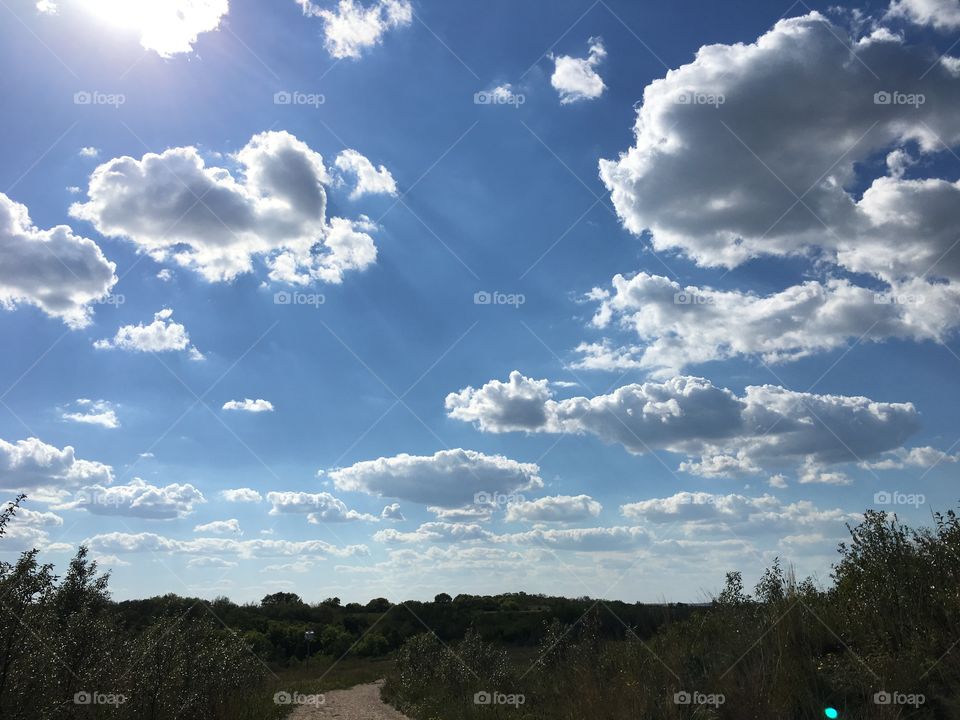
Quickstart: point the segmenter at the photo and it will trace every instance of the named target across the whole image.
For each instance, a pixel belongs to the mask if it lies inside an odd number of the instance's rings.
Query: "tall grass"
[[[632,720],[636,718],[719,720],[826,718],[825,709],[832,708],[845,720],[893,720],[899,718],[960,719],[960,524],[954,512],[934,516],[933,528],[911,529],[886,513],[869,511],[839,550],[831,587],[822,590],[809,581],[799,582],[776,562],[751,593],[745,592],[740,573],[729,573],[725,587],[712,604],[690,618],[662,626],[651,639],[629,634],[627,641],[607,642],[598,630],[606,611],[602,604],[572,627],[555,623],[549,627],[534,663],[509,663],[506,651],[472,636],[449,647],[428,634],[413,639],[398,653],[396,666],[384,689],[384,697],[417,720],[460,720],[503,717],[518,720]],[[501,692],[503,701],[514,695],[515,704],[475,704],[477,692]]]

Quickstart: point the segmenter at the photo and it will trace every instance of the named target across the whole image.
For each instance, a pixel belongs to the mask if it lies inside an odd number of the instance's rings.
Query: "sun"
[[[76,0],[81,7],[101,21],[117,29],[138,32],[142,46],[165,57],[190,51],[199,34],[217,29],[221,19],[228,12],[228,0]]]

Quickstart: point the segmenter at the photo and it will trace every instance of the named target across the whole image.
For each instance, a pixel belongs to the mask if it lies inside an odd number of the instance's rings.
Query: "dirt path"
[[[342,720],[410,720],[408,718],[380,700],[380,689],[384,682],[380,680],[374,683],[358,685],[346,690],[336,690],[325,693],[323,705],[303,705],[295,709],[290,716],[290,720],[319,720],[327,718],[338,718]]]

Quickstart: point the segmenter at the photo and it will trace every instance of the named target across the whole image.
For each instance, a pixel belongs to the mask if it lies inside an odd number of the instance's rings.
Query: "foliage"
[[[556,619],[546,622],[537,656],[503,664],[496,647],[474,637],[450,648],[429,634],[413,638],[402,648],[384,690],[385,697],[414,718],[456,720],[502,716],[523,720],[633,719],[638,718],[718,720],[823,718],[825,708],[834,707],[847,720],[960,719],[960,521],[954,511],[935,515],[933,528],[911,529],[889,514],[869,510],[839,550],[830,589],[817,588],[811,580],[799,582],[775,560],[751,594],[745,589],[741,573],[732,572],[712,604],[674,622],[663,622],[649,637],[628,627],[623,640],[613,640],[605,626],[617,613],[604,601],[569,624]],[[492,706],[472,702],[477,688],[523,697],[523,704]]]

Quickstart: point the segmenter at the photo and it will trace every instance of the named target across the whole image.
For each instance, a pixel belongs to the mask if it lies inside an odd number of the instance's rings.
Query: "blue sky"
[[[960,3],[955,0],[903,0],[830,11],[828,4],[571,2],[453,4],[403,0],[263,3],[210,0],[181,17],[151,16],[150,3],[20,2],[4,9],[0,48],[9,71],[0,80],[5,163],[0,174],[0,489],[30,496],[2,553],[33,545],[59,565],[84,541],[112,572],[118,598],[173,592],[247,600],[288,588],[311,600],[431,597],[438,592],[541,592],[646,600],[701,600],[735,567],[753,577],[776,556],[826,581],[834,547],[865,507],[884,507],[918,523],[954,504],[957,445],[957,173]]]

